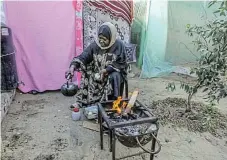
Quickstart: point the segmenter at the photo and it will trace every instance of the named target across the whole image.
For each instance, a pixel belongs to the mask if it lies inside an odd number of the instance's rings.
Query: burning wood
[[[137,90],[135,90],[132,94],[132,95],[126,108],[124,112],[124,115],[126,115],[131,112],[131,109],[134,105],[136,101],[139,91]]]
[[[123,113],[122,112],[122,108],[123,109],[126,107],[127,103],[125,102],[124,101],[122,105],[121,106],[122,98],[123,97],[118,97],[117,100],[116,99],[113,103],[112,109],[111,110],[115,111],[119,114]]]
[[[115,111],[118,115],[122,115],[124,116],[131,115],[131,109],[134,105],[137,98],[139,92],[138,91],[137,89],[136,91],[134,91],[129,101],[129,103],[128,103],[124,101],[122,101],[122,97],[118,97],[117,100],[114,101],[113,104],[111,111]]]

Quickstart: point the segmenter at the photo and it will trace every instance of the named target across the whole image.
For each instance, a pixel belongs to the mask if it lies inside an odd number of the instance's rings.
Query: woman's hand
[[[102,75],[103,74],[107,74],[107,70],[106,69],[102,69],[104,70],[101,70]]]
[[[65,74],[65,78],[67,79],[71,79],[74,75],[75,67],[75,65],[71,65],[69,69]]]

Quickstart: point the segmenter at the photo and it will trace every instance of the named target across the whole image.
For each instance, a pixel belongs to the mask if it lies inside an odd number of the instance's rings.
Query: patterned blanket
[[[133,16],[133,1],[131,0],[110,0],[112,1],[104,0],[100,1],[94,0],[96,1],[88,1],[88,4],[96,7],[100,9],[103,9],[109,12],[114,15],[114,16],[123,18],[124,19],[130,24],[131,24]]]

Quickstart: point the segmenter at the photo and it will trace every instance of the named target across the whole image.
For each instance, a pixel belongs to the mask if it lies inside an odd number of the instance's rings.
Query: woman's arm
[[[115,47],[117,47],[115,51],[116,59],[110,64],[106,67],[106,72],[109,74],[113,72],[113,71],[117,71],[120,72],[125,71],[125,70],[127,66],[126,60],[126,56],[125,47],[122,41],[118,41],[116,45],[118,45]]]
[[[95,44],[93,43],[89,45],[82,53],[82,54],[76,57],[74,57],[70,65],[70,69],[71,67],[74,68],[74,70],[83,66],[85,67],[90,63],[93,61],[93,55]]]

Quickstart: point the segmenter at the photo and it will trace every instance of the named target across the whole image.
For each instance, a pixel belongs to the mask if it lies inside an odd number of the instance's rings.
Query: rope
[[[1,58],[7,56],[15,54],[15,50],[14,52],[6,54],[7,55],[1,55]]]

